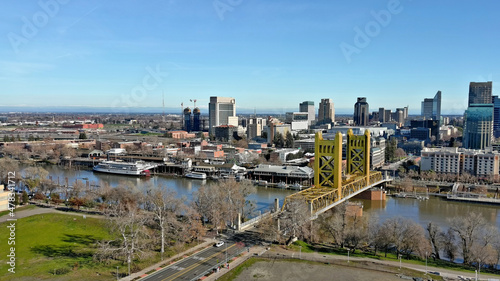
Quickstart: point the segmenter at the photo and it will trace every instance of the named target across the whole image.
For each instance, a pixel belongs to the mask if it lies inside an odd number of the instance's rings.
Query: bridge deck
[[[311,215],[315,216],[324,212],[333,207],[358,194],[375,186],[390,180],[392,179],[383,179],[381,172],[370,172],[369,177],[361,176],[356,177],[352,180],[343,182],[340,192],[337,188],[319,187],[320,188],[313,187],[296,193],[285,198],[285,200],[282,209],[283,211],[286,207],[287,202],[294,200],[305,200],[310,204],[311,210]]]

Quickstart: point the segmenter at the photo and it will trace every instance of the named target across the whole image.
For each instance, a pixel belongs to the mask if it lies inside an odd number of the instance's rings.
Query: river
[[[487,222],[500,228],[500,205],[494,205],[448,201],[446,199],[431,196],[429,200],[420,200],[408,198],[396,198],[387,196],[387,201],[383,202],[379,201],[359,200],[355,200],[363,203],[364,209],[364,214],[377,218],[381,222],[391,217],[400,216],[405,218],[409,218],[425,226],[431,221],[436,223],[442,227],[449,227],[448,218],[456,216],[465,216],[471,212],[477,212],[483,215]],[[192,200],[192,194],[202,185],[210,183],[212,181],[190,179],[178,177],[152,176],[148,178],[140,177],[134,177],[99,173],[95,173],[90,170],[71,170],[56,166],[45,166],[53,180],[62,184],[65,183],[66,176],[70,184],[76,180],[88,181],[92,184],[99,184],[99,182],[106,182],[113,186],[126,182],[137,186],[142,187],[152,184],[156,186],[165,186],[176,191],[179,197],[185,196],[188,202]],[[275,197],[279,199],[281,206],[285,197],[296,191],[262,187],[258,186],[255,194],[250,195],[248,199],[254,202],[256,211],[266,212],[273,205]]]

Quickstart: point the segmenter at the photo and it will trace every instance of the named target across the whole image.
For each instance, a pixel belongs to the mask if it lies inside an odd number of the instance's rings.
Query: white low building
[[[495,151],[476,150],[453,147],[445,147],[443,148],[424,148],[421,153],[421,171],[427,171],[431,170],[440,173],[445,173],[459,175],[464,173],[468,173],[473,175],[482,177],[491,176],[498,177],[499,173],[499,164],[500,154]]]

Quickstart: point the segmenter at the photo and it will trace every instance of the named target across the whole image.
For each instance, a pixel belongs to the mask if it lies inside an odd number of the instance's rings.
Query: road
[[[217,264],[226,262],[226,248],[227,250],[227,258],[228,260],[240,253],[244,249],[244,245],[241,243],[236,243],[233,241],[227,241],[222,247],[211,247],[206,249],[156,272],[140,280],[149,281],[156,281],[191,280],[194,278],[199,277],[210,270],[215,268]]]

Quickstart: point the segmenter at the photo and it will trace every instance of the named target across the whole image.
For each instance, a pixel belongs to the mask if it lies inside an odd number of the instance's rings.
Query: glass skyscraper
[[[489,104],[471,104],[465,112],[464,117],[465,121],[465,125],[463,133],[463,138],[464,140],[463,147],[469,149],[484,149],[491,146],[491,144],[493,133],[493,115],[494,107],[491,103]]]

